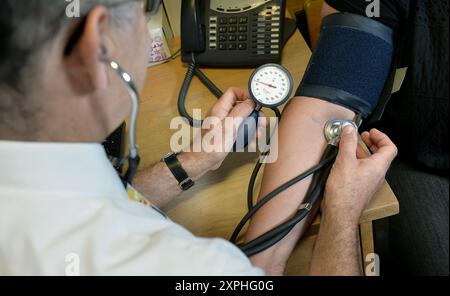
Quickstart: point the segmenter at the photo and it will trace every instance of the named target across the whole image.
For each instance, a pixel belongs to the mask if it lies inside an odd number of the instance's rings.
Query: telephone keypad
[[[279,42],[281,30],[281,15],[279,6],[267,6],[262,12],[249,14],[246,16],[214,16],[210,17],[210,30],[214,29],[217,34],[210,34],[209,39],[211,49],[217,49],[222,51],[227,50],[233,51],[235,50],[248,51],[255,55],[262,55],[267,54],[278,55],[280,52]]]

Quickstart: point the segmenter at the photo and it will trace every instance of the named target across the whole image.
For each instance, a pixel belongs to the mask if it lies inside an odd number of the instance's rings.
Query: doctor
[[[181,193],[180,182],[164,162],[140,172],[135,179],[136,188],[151,200],[152,204],[144,204],[131,201],[121,181],[109,162],[100,143],[127,118],[131,109],[131,103],[124,83],[99,55],[105,53],[129,72],[138,88],[143,86],[146,70],[146,60],[149,44],[140,1],[110,0],[81,0],[81,17],[73,19],[65,16],[67,2],[63,0],[53,1],[0,0],[0,172],[0,275],[7,275],[260,275],[271,272],[255,268],[239,249],[224,240],[198,238],[165,217],[157,208],[165,205]],[[352,243],[357,221],[350,223],[346,216],[358,217],[375,193],[396,153],[396,148],[385,135],[377,131],[362,135],[375,154],[369,158],[358,160],[356,132],[351,128],[345,130],[338,159],[329,181],[323,207],[324,218],[314,257],[315,274],[357,274],[357,254]],[[182,153],[167,162],[194,182],[204,174],[219,167],[228,153]],[[210,116],[244,118],[252,112],[253,106],[245,90],[231,88],[210,111]]]

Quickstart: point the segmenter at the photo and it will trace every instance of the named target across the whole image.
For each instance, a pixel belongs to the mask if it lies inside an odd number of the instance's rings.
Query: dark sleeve
[[[388,26],[396,30],[400,25],[401,18],[401,7],[402,5],[400,0],[380,0],[380,17],[375,19]],[[373,1],[369,2],[365,0],[326,0],[326,3],[330,6],[339,11],[362,15],[367,15],[366,11],[368,7]]]

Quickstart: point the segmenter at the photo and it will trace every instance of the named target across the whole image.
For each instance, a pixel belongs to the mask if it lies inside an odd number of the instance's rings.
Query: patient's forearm
[[[358,223],[347,223],[345,216],[341,217],[333,216],[324,216],[322,220],[320,231],[314,248],[310,271],[310,275],[331,276],[358,276],[362,275],[361,268],[358,259]]]
[[[331,119],[350,119],[354,118],[354,113],[348,109],[318,99],[299,97],[293,99],[285,110],[279,127],[278,160],[274,163],[266,166],[259,198],[263,197],[279,186],[319,163],[327,143],[323,134],[323,129],[326,122]],[[296,212],[303,201],[310,183],[311,177],[285,191],[261,209],[252,220],[246,236],[246,241],[252,240],[290,218]],[[253,257],[252,262],[270,274],[277,274],[282,273],[286,262],[298,239],[306,227],[304,223],[299,225],[282,241],[270,249]]]

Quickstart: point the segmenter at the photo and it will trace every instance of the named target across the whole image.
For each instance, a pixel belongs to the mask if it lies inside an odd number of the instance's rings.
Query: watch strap
[[[195,185],[195,182],[190,178],[178,159],[177,154],[173,153],[171,153],[167,155],[162,159],[178,182],[179,183],[179,187],[184,191],[186,191],[191,188]]]

